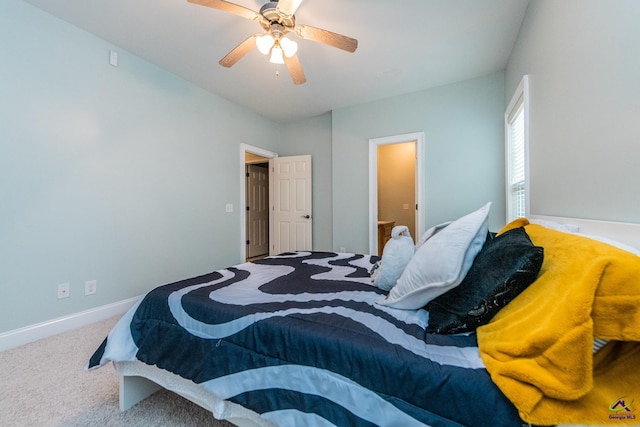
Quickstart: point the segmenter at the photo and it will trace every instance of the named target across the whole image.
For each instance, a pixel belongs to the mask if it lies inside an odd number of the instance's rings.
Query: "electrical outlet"
[[[96,293],[97,291],[97,281],[95,280],[85,281],[85,295],[92,295]]]
[[[346,252],[346,248],[344,247],[340,247],[339,251],[342,253],[345,253]]]
[[[68,283],[63,283],[58,285],[57,296],[58,299],[68,298],[70,295],[70,284]]]

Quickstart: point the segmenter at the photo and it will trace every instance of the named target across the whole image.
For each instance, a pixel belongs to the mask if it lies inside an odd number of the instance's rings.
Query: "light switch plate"
[[[118,65],[118,53],[114,51],[110,50],[109,53],[110,53],[109,62],[111,66],[117,67]]]

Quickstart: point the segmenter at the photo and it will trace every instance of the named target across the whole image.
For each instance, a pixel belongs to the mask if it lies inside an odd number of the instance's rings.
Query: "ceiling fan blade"
[[[301,25],[297,25],[295,28],[295,32],[300,38],[312,40],[318,42],[332,46],[349,52],[353,52],[357,49],[358,41],[352,38],[325,30],[309,26]]]
[[[220,10],[234,14],[245,18],[251,20],[261,20],[261,15],[257,12],[243,6],[232,3],[222,0],[186,0],[190,3],[196,4]]]
[[[294,56],[288,57],[284,56],[285,63],[293,81],[295,85],[303,84],[307,81],[301,65],[296,54],[292,55]]]
[[[223,58],[219,62],[221,66],[227,67],[231,67],[250,51],[252,49],[256,47],[256,39],[257,35],[254,34],[242,42],[231,51]]]
[[[276,9],[280,11],[283,15],[288,16],[293,16],[303,0],[279,0]]]

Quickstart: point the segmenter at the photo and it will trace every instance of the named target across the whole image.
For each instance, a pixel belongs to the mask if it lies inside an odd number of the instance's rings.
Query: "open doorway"
[[[268,255],[270,238],[269,234],[270,224],[269,195],[269,172],[268,163],[269,159],[277,157],[275,153],[245,144],[241,144],[240,150],[241,166],[240,200],[241,224],[241,259],[246,261],[258,259]]]
[[[268,206],[266,221],[268,225],[267,230],[267,244],[270,254],[300,250],[305,251],[312,250],[312,189],[311,156],[307,155],[279,157],[276,153],[242,143],[240,147],[240,228],[241,244],[240,248],[241,259],[246,261],[249,257],[248,245],[250,245],[251,226],[248,222],[248,214],[251,210],[251,205],[247,203],[247,197],[253,190],[247,188],[247,164],[259,164],[268,161],[269,165],[267,171],[268,193],[265,198]]]
[[[382,249],[391,236],[391,231],[394,226],[399,225],[407,226],[409,231],[415,242],[416,230],[416,151],[416,141],[378,145],[377,187],[378,195],[378,254],[382,254]]]
[[[413,133],[389,137],[370,139],[369,156],[370,163],[369,167],[370,225],[369,229],[370,233],[370,253],[381,255],[385,243],[391,236],[391,229],[396,225],[406,225],[415,241],[424,231],[423,205],[422,176],[422,160],[424,149],[424,133]]]

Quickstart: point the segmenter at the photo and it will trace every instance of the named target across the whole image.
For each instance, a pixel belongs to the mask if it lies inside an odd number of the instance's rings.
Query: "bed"
[[[640,399],[640,389],[635,388],[640,377],[631,375],[619,386],[633,388],[615,390],[600,418],[580,418],[585,409],[570,409],[571,403],[536,414],[540,398],[518,382],[515,386],[501,362],[512,368],[515,358],[505,360],[505,348],[495,344],[509,329],[491,329],[495,323],[513,323],[513,316],[522,316],[521,311],[501,309],[495,319],[467,333],[430,333],[428,310],[393,306],[388,301],[391,293],[372,284],[371,272],[381,259],[373,255],[329,252],[294,252],[242,264],[155,288],[147,294],[120,320],[88,362],[90,370],[113,362],[120,379],[120,406],[123,411],[160,388],[169,389],[211,411],[215,418],[228,420],[239,426],[373,426],[425,426],[521,426],[554,412],[550,424],[637,424],[635,398]],[[600,345],[608,349],[613,341],[623,341],[630,346],[621,350],[626,366],[640,361],[634,328],[625,328],[625,336],[605,336]],[[625,296],[630,302],[626,318],[635,316],[639,322],[640,285],[632,285]],[[615,240],[621,237],[633,252],[639,226],[619,224],[620,235],[609,233]],[[530,292],[540,279],[502,305],[519,308],[516,302],[529,298],[538,304]],[[574,227],[597,234],[603,229],[589,220]],[[558,218],[538,218],[553,224],[581,222]],[[551,228],[525,223],[511,228],[541,227],[545,233]],[[469,277],[472,264],[458,273]],[[475,255],[487,248],[484,238]],[[635,260],[636,254],[615,248]],[[616,355],[609,351],[607,364]],[[526,397],[524,403],[517,400],[521,393]],[[481,227],[475,236],[488,232]],[[612,363],[613,369],[620,369],[620,363]],[[562,397],[551,399],[563,405]],[[410,290],[409,295],[413,301],[416,292]],[[533,410],[526,405],[534,400]]]

